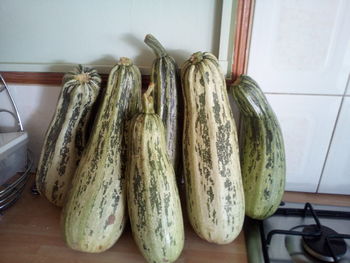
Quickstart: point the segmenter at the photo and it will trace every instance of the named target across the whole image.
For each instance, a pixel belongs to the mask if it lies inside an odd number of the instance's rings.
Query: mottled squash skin
[[[96,70],[87,68],[79,65],[75,70],[66,74],[63,79],[63,87],[60,94],[55,113],[47,131],[41,153],[36,176],[36,184],[38,191],[52,203],[57,206],[62,207],[66,198],[68,189],[80,159],[87,140],[87,125],[91,114],[92,108],[98,96],[100,88],[101,79]]]
[[[187,208],[191,225],[199,236],[207,241],[219,244],[226,244],[232,242],[241,231],[244,219],[244,197],[240,166],[236,127],[229,103],[225,80],[214,55],[206,52],[197,52],[183,65],[181,77],[185,104],[185,115],[183,137],[183,150]]]
[[[241,112],[243,128],[242,133],[243,138],[242,142],[241,157],[242,173],[246,204],[246,215],[255,219],[264,219],[272,215],[277,209],[282,199],[284,191],[286,170],[285,153],[283,138],[280,126],[276,116],[263,93],[256,82],[248,76],[242,74],[234,83],[230,89]]]
[[[88,252],[102,252],[111,247],[119,238],[124,228],[127,219],[126,202],[125,168],[126,164],[126,143],[127,137],[126,133],[128,122],[134,114],[139,112],[141,105],[141,80],[140,73],[137,67],[133,65],[130,59],[122,58],[118,64],[111,70],[103,100],[93,127],[91,137],[83,155],[72,183],[72,187],[63,210],[61,221],[66,244],[73,249]]]
[[[154,83],[154,88],[153,93],[155,113],[159,115],[164,125],[167,150],[168,155],[173,166],[179,181],[182,174],[181,156],[182,152],[181,147],[181,132],[180,128],[182,119],[180,106],[181,104],[181,94],[180,79],[178,75],[178,69],[175,61],[166,51],[156,38],[150,34],[145,36],[145,42],[154,52],[156,54],[156,58],[153,62],[151,76],[151,82]]]
[[[180,199],[176,183],[174,170],[167,154],[166,147],[164,129],[162,121],[158,115],[154,113],[153,104],[153,99],[150,95],[152,85],[144,96],[144,112],[138,115],[134,118],[130,127],[131,145],[129,154],[128,177],[128,207],[132,231],[134,239],[139,249],[147,261],[151,263],[174,262],[180,255],[184,245],[184,230]]]

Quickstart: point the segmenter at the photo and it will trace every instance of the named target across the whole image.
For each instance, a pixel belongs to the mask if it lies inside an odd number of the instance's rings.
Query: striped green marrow
[[[183,139],[183,147],[187,208],[191,225],[199,236],[207,241],[219,244],[225,244],[234,240],[241,231],[244,219],[244,196],[241,176],[236,126],[229,103],[225,80],[221,71],[216,57],[210,53],[196,52],[183,65],[181,75],[185,106],[185,115]]]
[[[75,70],[64,75],[62,88],[56,108],[56,111],[46,133],[44,142],[41,153],[36,176],[36,184],[39,192],[47,198],[50,202],[59,207],[63,206],[70,183],[73,177],[87,140],[87,125],[93,105],[97,98],[100,88],[101,79],[96,70],[84,67],[80,64]]]
[[[170,56],[169,56],[164,48],[156,38],[153,35],[149,34],[145,38],[145,43],[154,51],[156,58],[153,63],[151,77],[151,81],[155,86],[153,93],[155,111],[160,117],[164,124],[167,146],[167,152],[175,171],[180,171],[179,164],[181,155],[181,132],[179,129],[179,103],[178,105],[179,93],[178,95],[180,81],[178,77],[178,69],[175,60]]]
[[[246,215],[255,219],[265,219],[274,213],[280,204],[284,192],[286,167],[285,160],[285,154],[283,138],[280,126],[276,116],[265,96],[255,81],[248,76],[242,75],[232,85],[231,90],[240,110],[243,122],[243,136],[241,154],[242,175],[246,202]]]
[[[102,252],[111,247],[119,238],[124,228],[127,217],[126,208],[125,169],[126,157],[126,131],[127,121],[141,109],[141,80],[140,73],[137,67],[133,65],[131,60],[127,58],[121,58],[118,64],[111,70],[102,103],[99,109],[87,147],[84,152],[76,173],[72,182],[72,186],[62,213],[62,220],[63,231],[66,243],[72,249],[88,252]]]
[[[146,92],[143,96],[143,113],[135,116],[130,126],[131,144],[129,155],[128,174],[128,208],[132,231],[134,239],[139,249],[147,261],[151,263],[174,262],[180,255],[184,245],[184,228],[180,200],[176,182],[174,170],[166,151],[166,146],[163,126],[162,121],[158,115],[154,113],[153,99],[151,95],[153,84],[151,84]]]

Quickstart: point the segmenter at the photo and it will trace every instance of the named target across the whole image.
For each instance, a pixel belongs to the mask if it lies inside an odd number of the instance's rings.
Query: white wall
[[[151,51],[143,42],[145,35],[150,32],[157,37],[175,59],[179,66],[195,51],[209,51],[215,54],[222,63],[224,71],[231,66],[230,62],[232,57],[233,45],[232,29],[234,25],[233,11],[237,0],[149,0],[145,1],[129,0],[106,0],[102,1],[94,0],[55,0],[51,1],[39,0],[0,0],[0,71],[22,71],[65,72],[71,70],[74,65],[79,63],[96,67],[100,73],[107,73],[122,55],[132,58],[143,74],[149,74],[154,55]],[[57,86],[25,85],[9,85],[19,109],[25,129],[29,134],[29,147],[34,153],[35,161],[39,157],[44,135],[53,114],[61,87]],[[9,114],[1,113],[0,118],[0,131],[13,130],[13,121]],[[0,108],[10,108],[6,97],[3,92],[0,96]]]
[[[154,56],[151,51],[143,42],[145,35],[150,32],[158,38],[180,65],[195,51],[209,51],[218,56],[219,48],[222,2],[229,2],[230,9],[226,11],[229,15],[232,7],[232,1],[222,0],[149,0],[145,1],[129,0],[55,0],[51,1],[41,0],[0,0],[0,23],[1,27],[0,56],[0,70],[21,71],[59,71],[64,72],[71,69],[71,64],[81,63],[94,66],[101,72],[107,72],[121,56],[131,57],[144,74],[148,73]]]

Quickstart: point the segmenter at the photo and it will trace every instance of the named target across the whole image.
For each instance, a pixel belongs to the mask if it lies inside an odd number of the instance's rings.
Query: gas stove
[[[274,215],[262,221],[247,218],[244,228],[248,254],[249,263],[286,263],[293,262],[300,263],[327,262],[350,263],[350,207],[346,207],[305,204],[297,203],[282,203]]]

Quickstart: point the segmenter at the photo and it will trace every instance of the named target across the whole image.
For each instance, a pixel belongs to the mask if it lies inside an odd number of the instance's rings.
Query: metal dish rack
[[[32,153],[27,149],[27,159],[26,163],[25,170],[21,175],[16,178],[9,183],[4,184],[0,190],[0,212],[1,212],[8,208],[16,202],[20,197],[30,176],[30,171],[33,166],[33,162]],[[5,109],[0,109],[0,113],[3,112],[7,113],[14,117],[17,122],[19,128],[18,131],[23,132],[24,131],[20,116],[16,104],[4,79],[0,73],[0,95],[2,92],[6,92],[9,99],[15,112],[15,113]]]

